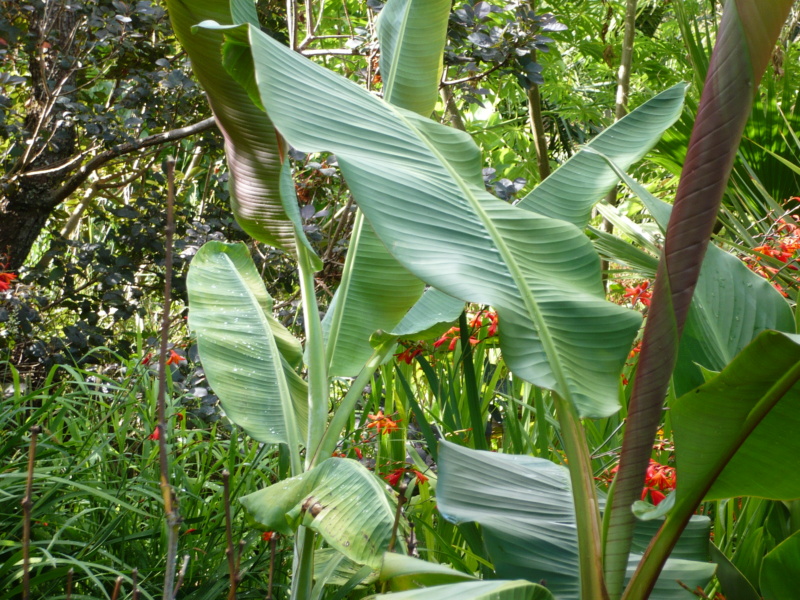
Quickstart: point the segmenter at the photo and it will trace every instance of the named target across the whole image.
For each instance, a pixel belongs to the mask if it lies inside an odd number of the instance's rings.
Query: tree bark
[[[66,0],[43,3],[30,13],[27,22],[28,34],[35,42],[29,51],[28,62],[30,90],[23,125],[22,153],[0,178],[0,261],[7,270],[20,270],[53,211],[83,185],[92,173],[114,159],[145,148],[175,141],[212,128],[215,120],[207,119],[191,125],[114,146],[98,153],[86,154],[78,139],[78,131],[71,117],[68,99],[72,100],[75,73],[79,62],[76,57],[81,51],[73,49],[77,31],[87,23],[76,19],[75,12],[67,9]]]
[[[537,156],[537,161],[540,180],[541,182],[551,174],[548,151],[544,130],[541,108],[541,99],[538,85],[532,84],[527,94],[528,99],[529,119],[534,140],[534,144]]]

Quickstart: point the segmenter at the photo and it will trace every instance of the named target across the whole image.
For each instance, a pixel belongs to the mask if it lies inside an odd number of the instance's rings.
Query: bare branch
[[[88,161],[53,194],[48,203],[50,207],[55,207],[68,197],[83,184],[92,173],[110,161],[121,156],[146,148],[179,140],[211,129],[215,124],[214,118],[209,118],[192,125],[149,136],[138,140],[117,145],[99,154]]]

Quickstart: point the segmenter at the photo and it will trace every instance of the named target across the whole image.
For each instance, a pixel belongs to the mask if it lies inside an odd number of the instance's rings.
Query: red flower
[[[424,483],[428,481],[428,477],[419,471],[413,468],[412,472],[415,476],[418,483]]]
[[[166,365],[178,364],[187,360],[179,354],[174,350],[170,350],[170,355],[166,362]]]
[[[372,422],[367,425],[367,428],[375,428],[380,432],[384,434],[397,430],[399,427],[397,422],[384,415],[382,409],[376,414],[369,414],[368,419]]]
[[[665,492],[674,490],[676,485],[676,478],[675,469],[666,465],[662,465],[651,458],[646,474],[645,481],[645,487],[642,492],[641,497],[643,501],[649,494],[651,501],[655,506],[665,499]]]
[[[390,486],[395,487],[403,477],[405,473],[405,468],[399,468],[384,476],[384,478]]]
[[[359,447],[354,447],[353,450],[354,454],[355,453],[359,460],[363,459],[363,454]]]
[[[475,316],[470,322],[470,326],[474,328],[481,328],[488,325],[487,333],[487,337],[492,337],[497,334],[498,322],[498,317],[496,311],[485,310],[487,311],[481,311],[475,315]]]
[[[631,302],[633,306],[636,306],[637,302],[641,302],[645,306],[649,307],[653,293],[649,289],[650,283],[647,279],[637,286],[632,288],[626,288],[623,297],[627,298],[631,298]]]
[[[182,533],[184,534],[182,535],[188,535],[197,533],[199,531],[195,528],[191,528]]]
[[[415,357],[423,352],[423,348],[421,344],[417,344],[406,348],[404,350],[394,355],[400,361],[410,365]]]
[[[261,539],[266,542],[267,542],[271,541],[276,534],[275,532],[271,531],[266,531],[262,533]]]
[[[10,287],[10,282],[17,278],[16,274],[8,272],[0,273],[0,292],[7,291]]]
[[[651,459],[646,472],[645,481],[645,486],[642,491],[641,496],[641,500],[645,500],[649,497],[653,505],[657,505],[666,498],[665,492],[674,491],[676,484],[676,475],[674,467],[663,465],[652,459]],[[608,475],[606,477],[609,484],[619,469],[619,464],[608,471]]]
[[[160,429],[161,428],[157,427],[156,428],[148,437],[149,441],[150,440],[156,441],[160,439]]]
[[[449,342],[448,351],[453,351],[460,339],[460,331],[459,327],[452,327],[435,342],[434,343],[434,348],[438,348],[447,342]],[[469,339],[470,344],[474,345],[478,343],[478,339],[471,335]]]

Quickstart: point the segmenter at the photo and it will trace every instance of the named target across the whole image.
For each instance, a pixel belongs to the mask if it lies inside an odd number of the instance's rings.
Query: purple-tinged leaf
[[[769,60],[776,40],[792,4],[792,0],[729,0],[718,35],[667,232],[664,250],[660,261],[631,400],[619,471],[615,482],[606,547],[606,573],[611,597],[619,593],[635,519],[630,508],[640,494],[678,349],[678,345],[705,254],[743,130],[751,109],[754,93]]]

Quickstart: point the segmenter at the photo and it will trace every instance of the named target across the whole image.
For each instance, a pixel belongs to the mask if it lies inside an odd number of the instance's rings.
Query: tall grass
[[[162,498],[159,490],[158,443],[150,438],[156,427],[155,413],[156,373],[139,361],[120,362],[102,373],[68,366],[53,367],[40,389],[26,394],[16,381],[0,415],[0,585],[0,600],[19,598],[23,591],[23,513],[21,502],[25,494],[30,430],[35,425],[41,426],[32,479],[30,596],[34,598],[65,599],[71,586],[71,598],[112,598],[117,578],[123,578],[119,598],[134,597],[133,572],[138,571],[138,598],[162,597],[166,542]],[[183,518],[180,528],[179,555],[189,557],[179,597],[196,599],[220,598],[229,587],[222,471],[230,471],[232,535],[241,574],[239,598],[266,596],[271,546],[261,538],[263,532],[247,522],[235,499],[277,479],[278,453],[243,437],[223,419],[211,424],[195,419],[182,408],[181,396],[171,393],[168,411],[168,440],[175,489]],[[275,579],[277,588],[287,583],[283,544],[278,542]]]

